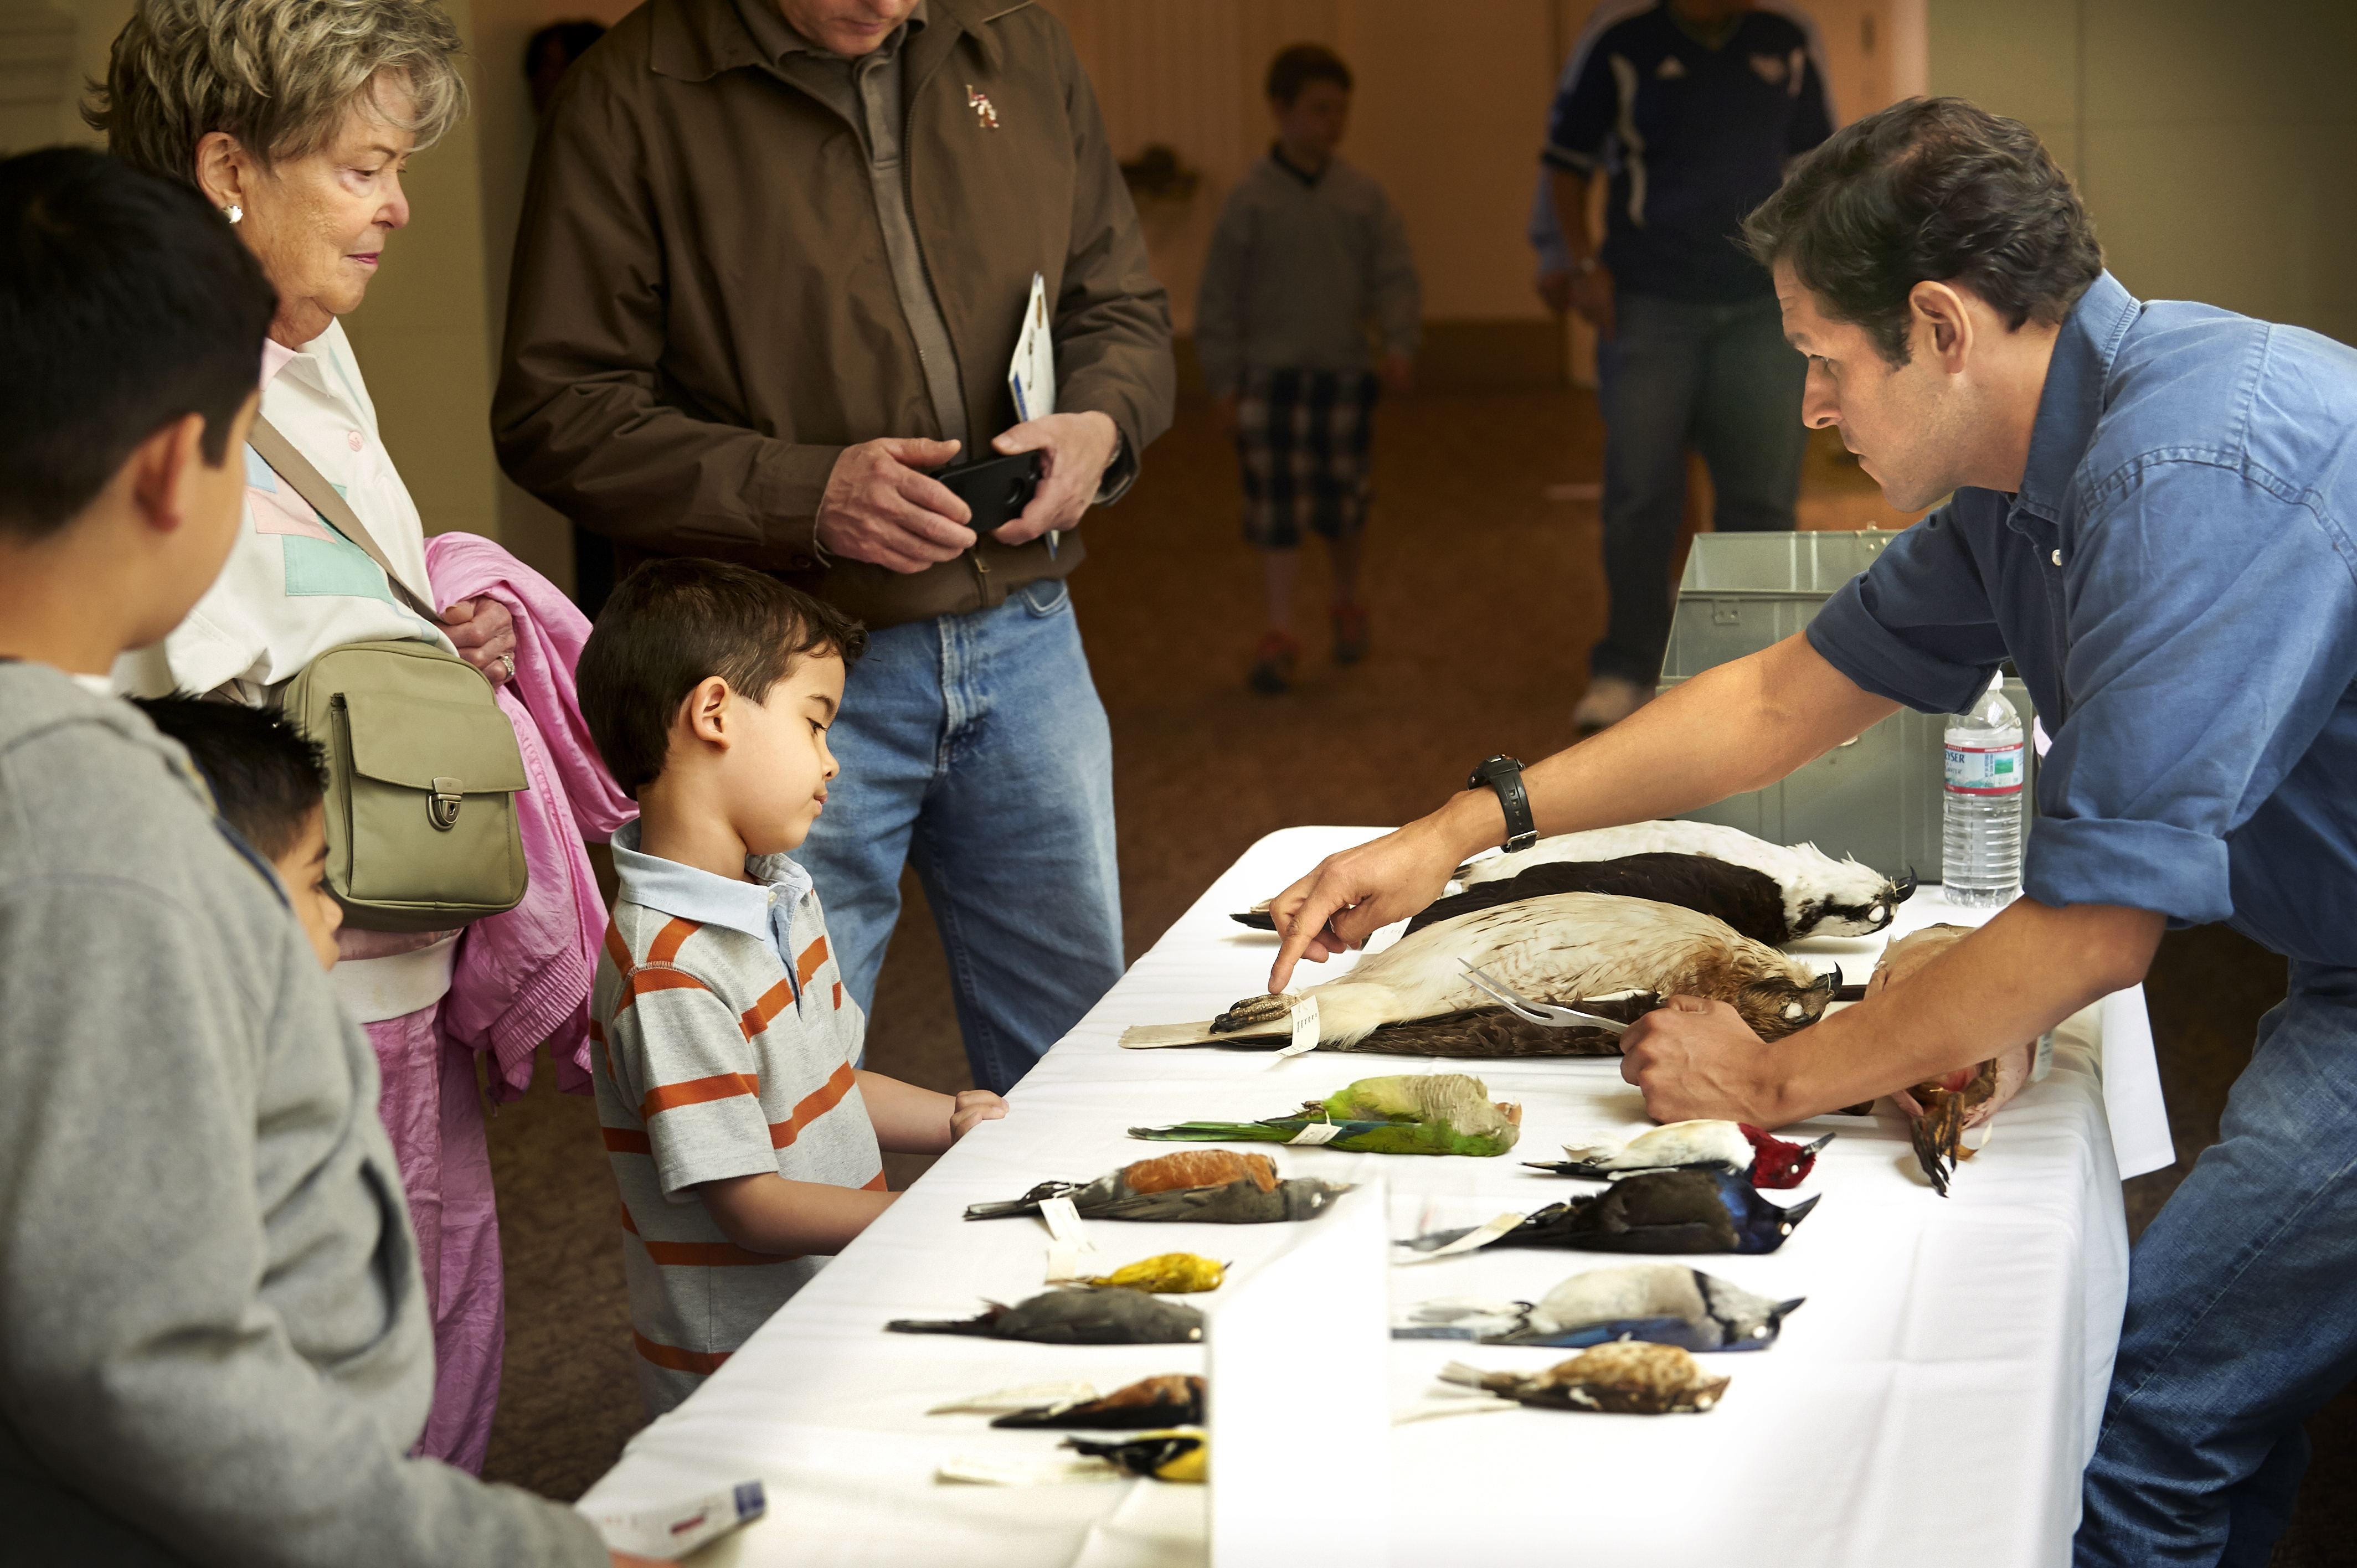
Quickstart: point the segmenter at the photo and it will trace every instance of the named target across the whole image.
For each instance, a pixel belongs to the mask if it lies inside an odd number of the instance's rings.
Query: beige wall
[[[2357,57],[2357,5],[2339,0],[1929,0],[1931,90],[1961,95],[2031,124],[2082,187],[2114,273],[2139,296],[2196,299],[2357,342],[2357,300],[2345,282],[2357,243],[2357,99],[2346,83],[2348,63]]]

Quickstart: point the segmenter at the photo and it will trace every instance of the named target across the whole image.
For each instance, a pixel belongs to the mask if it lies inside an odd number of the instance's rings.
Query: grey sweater
[[[91,695],[52,668],[0,662],[0,1492],[10,1525],[74,1526],[65,1561],[143,1561],[141,1540],[196,1563],[247,1565],[605,1564],[608,1555],[587,1521],[569,1509],[405,1455],[422,1429],[432,1391],[432,1346],[416,1254],[393,1154],[377,1115],[377,1068],[365,1036],[339,1013],[320,969],[274,886],[219,832],[184,752],[125,703]]]
[[[1255,162],[1228,196],[1209,251],[1198,296],[1194,342],[1209,390],[1216,396],[1235,391],[1248,371],[1275,370],[1362,371],[1368,368],[1371,328],[1386,353],[1414,354],[1420,341],[1420,290],[1403,220],[1375,180],[1338,156],[1312,181],[1272,155]]]

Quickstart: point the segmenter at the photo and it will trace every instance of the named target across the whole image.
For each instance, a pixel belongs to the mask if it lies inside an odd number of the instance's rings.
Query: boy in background
[[[1420,289],[1401,218],[1375,181],[1335,155],[1346,127],[1353,77],[1338,55],[1316,44],[1297,44],[1278,52],[1269,69],[1265,91],[1277,134],[1267,156],[1254,165],[1228,197],[1210,249],[1199,294],[1195,339],[1205,379],[1239,454],[1244,492],[1243,535],[1263,555],[1269,616],[1247,682],[1264,695],[1289,691],[1302,646],[1294,630],[1293,594],[1305,528],[1327,540],[1333,583],[1330,618],[1336,662],[1355,664],[1368,649],[1367,613],[1358,596],[1362,532],[1370,493],[1369,445],[1379,389],[1405,395],[1420,337]]]
[[[181,745],[210,788],[219,817],[275,872],[323,971],[336,966],[342,909],[327,887],[324,819],[324,771],[320,749],[271,713],[237,704],[178,694],[166,698],[131,700],[161,734]]]
[[[167,634],[218,576],[242,523],[248,430],[274,295],[249,252],[195,193],[88,150],[51,149],[0,163],[0,1506],[9,1561],[111,1563],[605,1565],[610,1557],[581,1514],[404,1453],[424,1428],[434,1383],[431,1326],[394,1157],[376,1112],[376,1062],[360,1029],[343,1017],[281,889],[224,833],[184,751],[106,690],[115,658]]]
[[[623,1203],[624,1251],[641,1391],[651,1415],[673,1408],[898,1196],[886,1189],[879,1151],[940,1154],[978,1122],[1005,1115],[1006,1101],[984,1090],[944,1095],[856,1068],[865,1020],[842,983],[811,877],[790,857],[817,821],[837,767],[825,740],[841,703],[847,663],[864,650],[865,630],[837,611],[753,569],[686,557],[646,563],[613,591],[579,659],[581,708],[609,771],[642,811],[611,840],[619,891],[592,997],[595,1096]]]

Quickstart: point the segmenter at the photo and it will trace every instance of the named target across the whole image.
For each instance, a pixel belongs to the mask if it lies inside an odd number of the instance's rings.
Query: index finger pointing
[[[1326,928],[1330,918],[1349,902],[1336,891],[1323,889],[1326,879],[1322,867],[1279,897],[1271,908],[1285,936],[1270,975],[1269,991],[1274,993],[1284,992],[1299,960]],[[1287,919],[1284,908],[1306,885],[1307,888]]]

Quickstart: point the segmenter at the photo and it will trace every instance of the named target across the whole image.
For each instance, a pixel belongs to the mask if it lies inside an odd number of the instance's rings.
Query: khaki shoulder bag
[[[430,640],[363,641],[328,650],[285,684],[280,706],[288,722],[322,747],[328,766],[325,804],[328,883],[351,926],[396,932],[445,929],[512,908],[522,900],[528,880],[513,795],[529,787],[513,730],[483,673]],[[438,613],[402,577],[340,494],[275,428],[257,417],[249,440],[256,452],[323,519],[382,568],[393,590],[413,611],[438,626]]]

